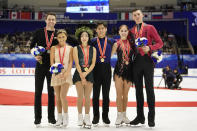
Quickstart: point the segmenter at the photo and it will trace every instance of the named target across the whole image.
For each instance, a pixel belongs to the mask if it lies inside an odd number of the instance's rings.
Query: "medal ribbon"
[[[99,38],[97,38],[97,41],[99,49],[100,55],[101,55],[100,58],[106,58],[105,53],[107,45],[107,37],[105,37],[105,39],[103,51],[102,50]]]
[[[54,31],[51,36],[50,41],[49,41],[47,32],[46,28],[44,28],[45,34],[45,36],[47,47],[46,49],[49,50],[53,40],[54,36]]]
[[[137,29],[137,24],[135,27],[135,37],[136,39],[140,37],[141,39],[143,31],[144,26],[143,28],[144,24],[145,23],[142,23],[141,28],[138,32]]]
[[[60,62],[63,66],[64,65],[63,62],[64,57],[66,49],[66,46],[64,47],[63,56],[61,56],[60,47],[59,48],[59,56]]]
[[[82,50],[84,57],[84,63],[86,63],[82,66],[86,67],[90,66],[88,65],[89,57],[89,46],[87,46],[87,56],[83,47],[84,46],[80,46]]]
[[[129,61],[129,57],[130,49],[129,41],[127,39],[126,45],[126,49],[124,43],[122,40],[120,40],[122,49],[124,54],[125,60],[128,61]],[[127,52],[126,50],[127,48]]]

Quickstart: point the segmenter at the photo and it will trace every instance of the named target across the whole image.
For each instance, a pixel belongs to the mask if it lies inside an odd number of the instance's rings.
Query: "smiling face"
[[[122,25],[119,30],[119,32],[121,39],[126,40],[124,39],[128,39],[127,38],[129,31],[127,26],[126,25]]]
[[[45,20],[47,26],[50,27],[54,27],[56,23],[56,17],[53,15],[48,15],[46,19]]]
[[[143,22],[143,18],[144,16],[141,10],[137,10],[133,12],[132,15],[133,20],[137,23],[135,24],[139,24]]]
[[[102,24],[98,25],[98,27],[96,28],[96,32],[97,32],[99,38],[104,38],[106,34],[107,30],[107,28]]]
[[[80,37],[81,43],[83,44],[87,44],[89,40],[89,36],[87,32],[83,32]]]
[[[60,33],[57,35],[57,39],[58,41],[60,46],[64,46],[66,42],[67,38],[67,35],[64,33]]]

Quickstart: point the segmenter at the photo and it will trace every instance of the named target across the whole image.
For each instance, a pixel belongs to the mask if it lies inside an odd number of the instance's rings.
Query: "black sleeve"
[[[38,37],[39,39],[38,34],[39,31],[38,30],[33,33],[33,38],[31,42],[30,49],[34,48],[36,45],[37,42],[38,44]]]

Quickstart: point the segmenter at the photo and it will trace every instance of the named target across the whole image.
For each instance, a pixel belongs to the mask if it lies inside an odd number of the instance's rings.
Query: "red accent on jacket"
[[[148,46],[150,47],[150,51],[148,53],[149,57],[151,55],[152,51],[157,50],[163,47],[163,43],[157,31],[153,25],[148,24],[144,24],[143,32],[142,33],[142,37],[146,37],[148,40]],[[135,37],[135,28],[136,24],[130,31],[130,33],[132,33]],[[138,48],[139,53],[140,51],[141,56],[144,56],[145,53],[143,52],[142,48]],[[154,39],[155,43],[153,46],[152,42]]]

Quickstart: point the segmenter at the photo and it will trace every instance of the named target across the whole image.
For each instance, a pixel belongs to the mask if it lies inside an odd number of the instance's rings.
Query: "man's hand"
[[[41,61],[42,60],[42,56],[35,56],[36,61]]]
[[[145,53],[147,54],[150,50],[150,47],[148,46],[143,46],[142,49],[144,52]]]

